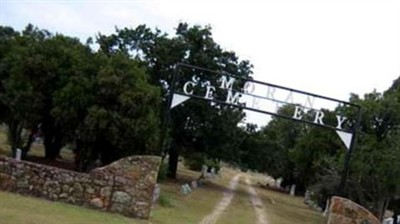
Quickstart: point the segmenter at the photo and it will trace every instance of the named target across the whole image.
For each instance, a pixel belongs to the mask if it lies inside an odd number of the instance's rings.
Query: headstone
[[[181,193],[184,195],[186,195],[190,192],[188,192],[186,187],[185,184],[181,186]]]
[[[189,194],[189,192],[190,194],[192,190],[191,189],[189,185],[187,184],[185,184],[181,186],[181,193],[185,195]]]
[[[292,184],[294,185],[291,185],[290,191],[290,195],[293,196],[295,196],[295,191],[296,185]]]
[[[393,224],[394,223],[394,219],[391,217],[392,218],[388,218],[384,220],[382,224]],[[397,218],[397,223],[400,223],[400,214]]]
[[[157,201],[159,199],[160,193],[160,188],[159,184],[156,184],[153,192],[153,203]]]
[[[192,191],[189,185],[190,184],[185,184],[186,189],[188,193],[191,193]]]
[[[310,200],[310,191],[308,190],[306,190],[304,200],[303,202],[306,204],[308,204]]]
[[[382,223],[383,224],[393,224],[393,218],[389,218],[385,219]]]
[[[196,182],[195,180],[191,182],[191,187],[192,189],[196,189],[198,187],[197,180]]]
[[[202,177],[206,177],[207,172],[208,168],[206,165],[202,165],[201,175]]]
[[[20,161],[21,160],[22,150],[18,148],[16,150],[16,160]]]
[[[211,172],[212,177],[214,177],[216,175],[216,171],[214,167],[212,167]]]
[[[277,188],[281,188],[281,184],[283,180],[283,178],[279,177],[281,178],[278,178],[275,182],[275,184]]]
[[[197,186],[200,187],[203,185],[203,180],[202,179],[198,179],[197,182]]]

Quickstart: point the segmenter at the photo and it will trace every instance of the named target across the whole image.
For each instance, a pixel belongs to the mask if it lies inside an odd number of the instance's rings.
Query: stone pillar
[[[331,198],[331,203],[327,219],[327,224],[351,224],[349,223],[356,224],[380,224],[379,220],[370,212],[368,210],[354,202],[348,199],[340,197],[335,196]]]

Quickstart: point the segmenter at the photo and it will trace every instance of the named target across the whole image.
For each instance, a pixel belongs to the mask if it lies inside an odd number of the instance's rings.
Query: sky
[[[0,24],[21,30],[29,23],[51,31],[79,38],[84,41],[88,37],[93,37],[99,32],[106,34],[112,33],[116,27],[134,27],[140,24],[146,24],[151,27],[156,27],[172,35],[179,22],[187,22],[193,25],[211,25],[214,40],[224,49],[236,52],[240,59],[249,60],[254,66],[253,78],[263,81],[319,94],[346,101],[352,92],[361,95],[375,89],[380,92],[386,90],[400,74],[400,0],[248,0],[244,1],[226,0],[193,0],[179,1],[173,0],[163,1],[149,0],[145,1],[127,0],[122,1],[46,0],[32,0],[28,1],[18,0],[0,0]],[[260,116],[250,115],[255,123],[266,119]]]

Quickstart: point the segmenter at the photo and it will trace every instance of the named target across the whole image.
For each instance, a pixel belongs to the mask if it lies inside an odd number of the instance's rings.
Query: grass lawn
[[[171,207],[163,207],[158,204],[152,212],[150,220],[152,223],[161,224],[197,224],[207,215],[212,212],[216,204],[221,198],[226,186],[228,185],[230,179],[235,172],[225,172],[221,178],[216,178],[212,181],[208,181],[201,187],[196,189],[190,194],[185,196],[179,193],[181,184],[197,179],[201,173],[188,170],[181,166],[180,165],[178,172],[178,182],[167,182],[161,184],[161,191],[171,202]]]
[[[325,219],[320,212],[311,209],[304,204],[302,197],[295,197],[285,194],[268,190],[255,185],[255,187],[259,195],[262,200],[271,224],[320,224],[325,223]],[[255,183],[259,182],[259,174],[257,179],[253,175],[253,182]]]
[[[111,224],[109,223],[118,224],[143,224],[147,221],[131,219],[120,215],[101,212],[90,209],[57,202],[53,202],[6,192],[0,191],[0,223],[3,224],[76,224]]]

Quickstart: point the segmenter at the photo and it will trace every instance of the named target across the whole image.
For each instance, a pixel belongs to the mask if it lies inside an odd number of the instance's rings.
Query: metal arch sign
[[[335,119],[328,119],[322,107],[334,107],[341,105],[352,107],[359,111],[359,106],[351,103],[327,97],[290,88],[246,78],[239,77],[202,68],[190,65],[179,64],[177,68],[178,71],[172,85],[172,98],[170,104],[171,109],[183,103],[191,98],[206,100],[218,104],[230,105],[248,110],[280,117],[327,128],[334,129],[348,150],[351,150],[357,121],[339,114],[335,114]],[[286,115],[278,113],[279,108],[284,105],[291,105],[295,108],[292,115]]]
[[[177,68],[172,80],[168,103],[169,107],[168,113],[173,108],[192,98],[209,101],[213,106],[223,105],[227,105],[279,117],[335,130],[347,149],[344,162],[344,167],[338,189],[338,194],[343,196],[349,171],[351,154],[355,146],[356,133],[361,119],[361,109],[358,105],[328,97],[286,87],[259,81],[247,78],[239,77],[225,73],[218,72],[195,66],[183,64],[178,64]],[[339,114],[335,114],[335,119],[329,119],[322,108],[335,108],[339,105],[354,108],[357,112],[354,118],[349,118]],[[294,108],[293,114],[287,115],[278,113],[279,108],[285,105],[292,105]]]

